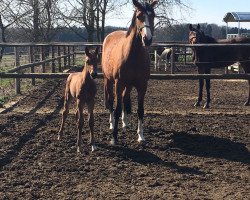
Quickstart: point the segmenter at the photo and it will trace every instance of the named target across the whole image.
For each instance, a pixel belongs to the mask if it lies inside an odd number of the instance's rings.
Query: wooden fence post
[[[171,47],[172,51],[171,56],[171,74],[174,74],[175,72],[175,48],[173,47]]]
[[[41,46],[41,53],[42,61],[46,60],[45,59],[45,47],[43,46]],[[43,63],[42,66],[42,73],[45,73],[45,63]]]
[[[70,68],[70,62],[71,64],[70,59],[71,59],[70,52],[70,46],[68,46],[68,65]]]
[[[55,57],[55,46],[53,45],[52,44],[51,49],[52,59],[56,58]],[[55,73],[56,69],[55,71],[55,60],[52,60],[52,73]]]
[[[33,46],[30,46],[29,49],[29,59],[30,63],[34,63],[34,50]],[[33,65],[31,68],[31,73],[34,73],[35,72],[35,68]],[[33,79],[31,80],[33,87],[35,84],[35,78],[31,78]]]
[[[66,67],[67,63],[66,50],[66,46],[63,46],[63,50],[64,58],[64,69]]]
[[[20,62],[19,53],[17,46],[14,47],[15,55],[15,64],[16,68],[18,66],[20,66]],[[15,81],[15,88],[16,94],[21,94],[21,93],[20,78],[16,78]]]
[[[184,63],[186,66],[187,61],[186,63],[187,59],[187,49],[188,48],[184,47]]]
[[[154,61],[155,71],[158,71],[157,61],[158,63],[157,54],[157,49],[155,49],[154,52],[154,58],[155,60]]]
[[[58,58],[58,60],[59,72],[62,72],[61,62],[61,58]],[[57,56],[60,57],[61,55],[61,50],[60,46],[57,46]]]
[[[71,47],[73,48],[73,57],[72,55],[73,59],[72,57],[73,62],[73,66],[75,66],[76,62],[76,57],[75,50],[75,46]]]

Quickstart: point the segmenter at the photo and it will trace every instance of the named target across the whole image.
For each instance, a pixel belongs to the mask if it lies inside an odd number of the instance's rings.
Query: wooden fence
[[[76,55],[81,51],[78,49],[83,49],[87,46],[103,46],[99,43],[51,43],[47,44],[19,43],[0,43],[0,47],[10,47],[14,48],[15,58],[15,67],[6,71],[0,72],[0,78],[15,78],[15,88],[17,94],[21,93],[20,88],[20,78],[32,78],[32,85],[35,85],[35,78],[65,78],[70,74],[66,73],[62,73],[63,69],[67,66],[74,66],[76,61]],[[151,79],[165,80],[176,79],[189,79],[193,80],[202,78],[207,79],[250,79],[250,74],[204,74],[206,75],[198,74],[175,74],[175,61],[174,57],[177,48],[184,48],[185,50],[183,54],[185,57],[185,62],[187,54],[185,49],[196,46],[198,47],[211,46],[249,46],[249,44],[205,44],[207,45],[202,44],[190,45],[191,44],[159,43],[155,43],[152,45],[152,49],[156,49],[158,47],[168,47],[172,48],[171,61],[171,74],[151,74]],[[29,63],[27,64],[20,65],[20,53],[23,48],[28,48],[28,51]],[[45,67],[49,62],[51,66],[50,72],[46,72]],[[30,69],[30,73],[23,73],[20,71],[25,69]],[[36,72],[36,67],[40,67],[41,74]],[[98,73],[98,78],[102,77],[102,73]],[[39,59],[36,58],[37,54],[34,51],[38,52]],[[49,54],[51,58],[46,57]]]

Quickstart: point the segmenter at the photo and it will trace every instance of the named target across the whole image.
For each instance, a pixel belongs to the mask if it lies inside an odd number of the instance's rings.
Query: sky
[[[223,19],[227,12],[250,12],[250,0],[183,0],[193,9],[188,13],[186,12],[182,13],[182,18],[179,14],[179,10],[175,12],[172,17],[178,20],[183,23],[190,23],[194,24],[201,23],[214,23],[220,25],[226,25]],[[124,27],[128,27],[133,14],[133,7],[134,6],[130,5],[123,9],[120,13],[115,19],[110,19],[115,17],[110,16],[107,20],[107,25],[120,26]],[[250,23],[245,22],[240,24],[242,28],[250,28]],[[231,22],[227,24],[231,27],[238,27],[238,23],[233,23]]]

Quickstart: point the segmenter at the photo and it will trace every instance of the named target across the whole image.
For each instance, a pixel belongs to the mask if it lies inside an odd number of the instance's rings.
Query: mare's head
[[[197,28],[194,28],[190,23],[189,28],[189,43],[194,44],[195,44],[199,43],[204,42],[205,38],[205,36],[204,32],[200,30],[200,26],[198,23]]]
[[[89,72],[92,78],[95,78],[97,76],[97,72],[98,58],[98,47],[95,47],[97,48],[93,51],[90,51],[88,47],[86,45],[85,50],[85,56],[86,54],[85,61],[85,67]]]
[[[137,0],[133,0],[133,3],[136,8],[135,14],[134,15],[134,19],[133,19],[137,28],[137,34],[140,36],[143,46],[150,46],[152,42],[153,35],[154,29],[154,21],[155,15],[154,8],[157,3],[157,0],[154,0],[151,4],[147,3],[142,3],[144,4],[139,3]]]

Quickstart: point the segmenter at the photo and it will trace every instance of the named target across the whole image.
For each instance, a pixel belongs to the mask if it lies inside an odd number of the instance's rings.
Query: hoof
[[[83,154],[84,152],[82,148],[78,147],[77,148],[77,154]]]
[[[209,104],[205,104],[203,107],[203,109],[208,109],[210,107]]]
[[[112,125],[111,123],[109,129],[112,130],[114,129],[113,123]]]
[[[146,140],[145,139],[141,140],[138,139],[138,143],[142,145],[146,143]]]
[[[91,150],[93,152],[97,150],[97,146],[96,145],[92,145]]]
[[[194,105],[194,107],[200,107],[200,102],[196,102]]]
[[[117,142],[119,142],[115,139],[111,139],[110,143],[112,146],[117,145]]]
[[[57,138],[58,141],[61,140],[61,135],[58,135]]]
[[[139,137],[137,141],[139,142],[137,143],[144,143],[145,141],[145,139],[143,135],[139,135]]]
[[[249,102],[245,102],[244,105],[245,106],[249,106],[250,104]]]

